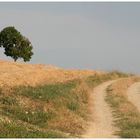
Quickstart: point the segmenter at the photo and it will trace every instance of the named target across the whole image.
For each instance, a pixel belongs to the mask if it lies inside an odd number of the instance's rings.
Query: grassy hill
[[[98,71],[86,70],[68,70],[46,65],[37,65],[23,64],[4,61],[0,61],[1,68],[0,71],[0,132],[1,130],[0,137],[4,137],[37,138],[42,138],[47,137],[51,138],[66,137],[80,137],[85,130],[87,126],[87,122],[90,118],[90,112],[89,101],[91,90],[96,86],[108,80],[131,76],[131,75],[124,74],[119,72],[113,72],[107,73]]]

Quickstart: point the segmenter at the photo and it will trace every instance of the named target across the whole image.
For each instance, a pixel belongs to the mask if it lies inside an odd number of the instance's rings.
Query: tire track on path
[[[111,81],[107,81],[100,85],[95,88],[92,95],[91,96],[91,100],[93,100],[93,103],[92,101],[91,106],[93,106],[92,111],[93,121],[91,121],[89,126],[86,132],[83,136],[84,137],[91,138],[111,138],[118,137],[114,135],[116,129],[113,125],[113,119],[111,111],[111,109],[108,104],[107,104],[105,100],[106,94],[106,88],[111,84],[117,80],[113,80]]]

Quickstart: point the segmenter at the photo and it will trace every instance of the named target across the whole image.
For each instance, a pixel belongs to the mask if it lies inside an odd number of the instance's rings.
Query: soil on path
[[[93,119],[90,123],[88,129],[87,127],[87,131],[83,136],[83,137],[90,138],[111,138],[118,137],[114,135],[114,134],[117,129],[113,126],[113,119],[111,111],[111,109],[108,104],[107,104],[105,100],[106,92],[106,88],[116,80],[112,80],[114,81],[109,81],[104,83],[100,85],[95,88],[92,95],[91,96],[91,100],[92,100],[91,104],[92,108]]]

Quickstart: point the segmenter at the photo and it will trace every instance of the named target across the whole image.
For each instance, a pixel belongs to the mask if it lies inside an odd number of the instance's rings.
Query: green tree
[[[32,48],[33,48],[31,42],[18,31],[13,27],[9,26],[11,27],[7,27],[3,29],[0,33],[0,47],[3,47],[5,51],[6,52],[4,52],[6,56],[9,56],[13,58],[15,62],[16,61],[18,60],[16,59],[22,58],[25,62],[30,60],[32,55],[33,55]]]

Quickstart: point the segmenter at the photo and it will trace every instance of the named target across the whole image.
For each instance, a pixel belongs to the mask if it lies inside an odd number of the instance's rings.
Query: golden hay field
[[[96,74],[100,74],[105,73],[101,71],[87,70],[81,70],[71,69],[73,70],[68,69],[64,69],[50,65],[36,64],[30,64],[20,63],[9,61],[0,60],[0,87],[11,86],[25,85],[29,85],[33,86],[38,84],[49,83],[58,82],[62,82],[67,80],[71,80],[76,78],[80,78]]]

